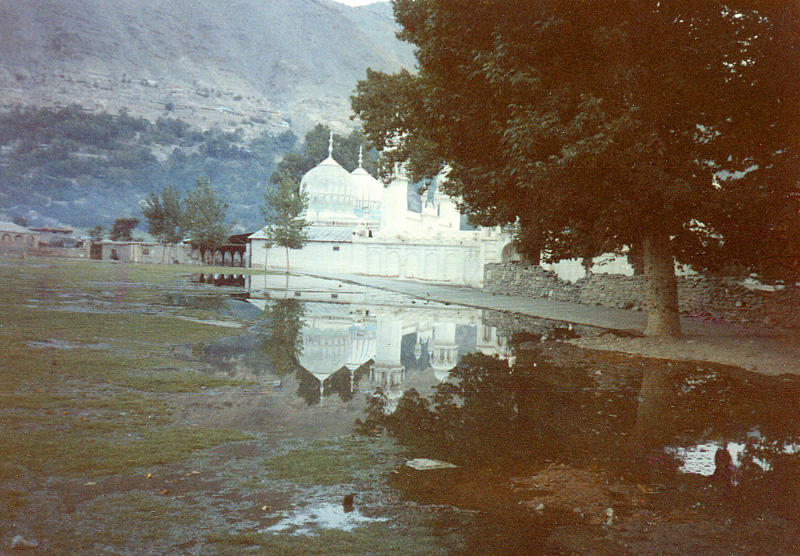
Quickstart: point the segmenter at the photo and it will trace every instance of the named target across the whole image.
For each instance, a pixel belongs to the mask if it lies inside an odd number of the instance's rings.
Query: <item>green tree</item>
[[[286,273],[289,274],[289,249],[300,249],[307,241],[305,230],[308,224],[301,216],[307,205],[308,199],[298,182],[288,172],[284,172],[278,182],[276,187],[266,192],[265,197],[266,204],[262,208],[266,221],[265,230],[268,244],[284,247],[286,254]]]
[[[133,218],[116,218],[110,233],[110,239],[113,241],[132,241],[132,232],[139,223],[139,219]]]
[[[97,225],[89,231],[90,238],[92,242],[97,243],[102,242],[105,232],[105,231],[102,225]]]
[[[231,230],[231,225],[224,223],[228,204],[217,197],[217,192],[211,188],[209,178],[202,177],[197,180],[197,185],[195,189],[188,192],[185,199],[185,229],[193,247],[200,249],[201,259],[205,261],[206,254],[209,250],[211,253],[225,242]]]
[[[800,3],[763,1],[703,2],[618,1],[610,2],[426,0],[394,0],[393,5],[403,38],[415,44],[419,73],[388,75],[370,71],[351,102],[369,140],[389,159],[409,159],[409,170],[416,180],[449,166],[445,191],[460,198],[473,223],[488,224],[519,222],[519,243],[552,259],[589,256],[630,246],[641,248],[648,285],[648,335],[680,335],[674,258],[703,272],[743,271],[796,278],[800,256],[800,200],[798,196],[800,90]]]
[[[142,212],[147,220],[147,228],[149,233],[165,246],[180,242],[183,238],[183,229],[186,223],[186,217],[180,193],[174,186],[168,186],[161,190],[160,196],[151,190],[142,207]],[[166,248],[162,252],[162,263],[165,255]]]

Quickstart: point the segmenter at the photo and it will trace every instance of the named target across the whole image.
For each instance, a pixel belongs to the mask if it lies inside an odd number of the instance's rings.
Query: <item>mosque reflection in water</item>
[[[251,286],[248,301],[263,312],[266,331],[261,345],[275,375],[282,376],[294,371],[299,375],[300,393],[310,404],[336,392],[346,402],[358,391],[372,392],[380,388],[387,395],[391,407],[410,387],[425,392],[445,380],[464,354],[476,352],[497,356],[512,363],[514,358],[505,335],[496,328],[483,323],[481,310],[420,300],[383,291],[376,297],[374,289],[369,294],[357,288],[343,291],[324,290],[255,288]]]

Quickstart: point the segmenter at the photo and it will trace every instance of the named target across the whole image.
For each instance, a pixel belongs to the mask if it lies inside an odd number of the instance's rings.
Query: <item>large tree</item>
[[[215,250],[225,242],[231,230],[231,225],[225,222],[228,204],[217,197],[217,193],[210,185],[208,178],[199,178],[195,189],[187,192],[185,200],[185,212],[186,216],[185,223],[187,233],[193,246],[201,251],[201,260],[205,260],[206,252]]]
[[[385,169],[398,160],[407,160],[414,179],[433,174],[446,165],[450,168],[444,190],[462,200],[463,208],[475,222],[485,224],[518,222],[520,247],[533,251],[544,249],[549,258],[584,257],[630,246],[642,250],[648,285],[648,335],[680,335],[673,258],[706,273],[730,270],[796,278],[800,257],[798,195],[800,119],[800,3],[793,1],[668,2],[652,0],[585,2],[558,0],[519,2],[507,0],[393,0],[395,16],[402,27],[401,37],[417,45],[418,74],[369,72],[352,101],[367,138],[381,150]]]
[[[174,186],[167,186],[162,190],[160,195],[151,190],[140,209],[147,220],[147,226],[148,232],[164,245],[170,245],[180,242],[183,238],[183,229],[186,223],[186,217],[180,193]],[[162,261],[163,263],[166,248],[162,252]]]
[[[265,230],[268,244],[283,247],[286,253],[286,271],[288,282],[289,264],[289,249],[301,249],[307,240],[305,230],[308,224],[301,216],[307,206],[307,196],[296,179],[287,171],[283,171],[276,186],[265,193],[266,204],[262,208],[266,222]]]

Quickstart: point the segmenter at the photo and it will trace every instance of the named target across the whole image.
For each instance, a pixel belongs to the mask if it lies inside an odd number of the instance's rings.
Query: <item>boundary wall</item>
[[[630,276],[615,274],[591,274],[574,282],[561,280],[554,272],[546,270],[538,266],[507,262],[486,264],[483,289],[490,292],[543,298],[568,302],[634,310],[645,310],[646,278],[640,275]],[[735,323],[747,323],[780,328],[800,328],[800,286],[771,291],[751,289],[734,279],[711,278],[697,275],[677,277],[680,314]]]

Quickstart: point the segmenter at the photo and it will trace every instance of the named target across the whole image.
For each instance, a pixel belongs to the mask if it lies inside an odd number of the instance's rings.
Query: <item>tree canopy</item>
[[[633,245],[642,246],[650,289],[648,333],[679,334],[673,258],[706,272],[733,270],[796,278],[800,256],[800,199],[798,195],[800,120],[800,3],[747,0],[716,2],[605,1],[601,2],[544,1],[394,0],[395,17],[402,27],[401,37],[417,45],[418,74],[370,72],[358,86],[352,104],[368,139],[381,150],[385,165],[407,159],[413,179],[423,178],[449,166],[445,191],[456,197],[474,222],[484,224],[518,222],[520,248],[534,252],[544,249],[551,259],[588,256]]]
[[[109,236],[112,241],[132,241],[132,232],[138,224],[139,220],[135,218],[119,218],[115,219]]]
[[[268,244],[283,247],[286,252],[286,272],[289,273],[289,249],[301,249],[307,240],[304,229],[309,225],[301,216],[307,206],[307,197],[298,182],[288,171],[283,171],[276,186],[265,193],[266,204],[262,208],[266,221],[265,230]]]
[[[212,251],[224,243],[230,233],[231,225],[225,222],[226,212],[229,204],[217,198],[217,192],[211,188],[209,178],[199,178],[195,189],[187,192],[185,199],[186,221],[186,230],[193,246],[199,249],[204,260],[206,251]]]
[[[146,219],[148,232],[156,238],[160,243],[171,244],[180,242],[183,238],[183,229],[186,225],[183,205],[180,192],[173,186],[167,186],[162,190],[160,195],[151,190],[142,207],[142,212]]]

